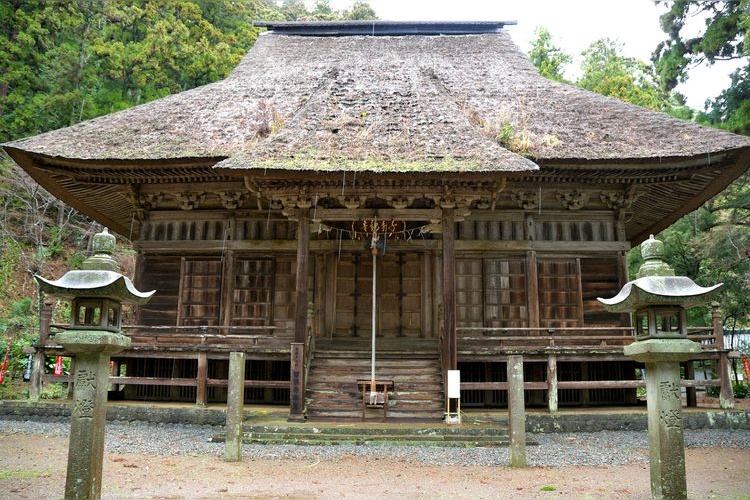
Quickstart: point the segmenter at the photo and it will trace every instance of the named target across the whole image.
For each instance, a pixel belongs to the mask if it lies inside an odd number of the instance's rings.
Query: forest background
[[[354,2],[349,10],[335,10],[324,0],[312,4],[297,0],[0,0],[0,143],[60,128],[222,79],[231,71],[254,43],[261,29],[253,26],[251,20],[354,20],[377,19],[376,11],[366,2]],[[750,0],[705,1],[667,0],[668,10],[660,19],[665,35],[649,62],[625,57],[617,40],[596,39],[584,52],[578,79],[567,83],[684,119],[750,136]],[[102,228],[47,194],[5,155],[0,152],[0,358],[8,345],[8,377],[16,379],[27,369],[28,358],[23,352],[37,337],[37,295],[33,274],[56,278],[66,270],[81,266],[90,236]],[[726,334],[734,349],[749,353],[750,346],[746,340],[750,321],[750,173],[746,173],[723,192],[657,236],[665,242],[669,260],[678,274],[689,276],[702,285],[726,283],[720,298]],[[687,107],[683,96],[673,90],[697,64],[735,58],[739,63],[728,87],[698,110]],[[564,82],[565,67],[574,59],[555,46],[553,35],[540,26],[531,47],[522,47],[543,76]],[[710,320],[707,307],[691,311],[691,322],[696,325],[707,325]],[[641,264],[638,247],[629,253],[631,273]],[[696,17],[706,24],[695,30]],[[0,385],[0,398],[9,396],[4,388]],[[128,261],[127,241],[122,251]]]

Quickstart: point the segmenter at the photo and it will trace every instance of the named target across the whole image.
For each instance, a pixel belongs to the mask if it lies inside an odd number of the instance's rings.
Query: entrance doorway
[[[377,257],[376,276],[376,333],[378,337],[391,338],[405,337],[417,338],[432,334],[423,331],[423,312],[422,308],[423,280],[421,253],[404,251],[389,252]],[[341,256],[336,265],[336,280],[335,307],[333,337],[355,337],[370,338],[372,327],[372,273],[373,259],[369,251],[363,251]]]

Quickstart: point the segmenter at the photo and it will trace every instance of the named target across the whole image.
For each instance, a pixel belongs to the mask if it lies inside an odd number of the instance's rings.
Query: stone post
[[[228,461],[241,461],[241,456],[243,437],[243,422],[245,367],[245,352],[231,352],[229,359],[228,391],[227,400],[226,433],[224,459]]]
[[[101,495],[102,468],[110,355],[123,349],[130,345],[130,338],[117,333],[98,331],[76,331],[72,330],[58,334],[55,339],[68,351],[74,354],[76,359],[76,367],[74,375],[74,390],[71,414],[70,434],[65,495],[65,499],[98,499]]]
[[[510,467],[526,467],[526,446],[525,423],[524,381],[523,368],[523,356],[519,355],[508,356],[507,367],[508,393],[509,419],[510,447]]]
[[[553,354],[549,354],[548,357],[547,376],[548,392],[548,408],[550,412],[554,412],[558,411],[558,387],[557,364],[557,355]]]
[[[649,339],[624,346],[624,354],[646,365],[646,379],[651,489],[652,497],[658,499],[683,499],[687,498],[683,428],[681,413],[680,363],[701,351],[700,345],[687,339]]]

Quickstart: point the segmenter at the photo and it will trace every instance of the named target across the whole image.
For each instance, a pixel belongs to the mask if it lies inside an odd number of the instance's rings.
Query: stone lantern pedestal
[[[688,360],[691,356],[700,352],[700,345],[687,339],[649,339],[624,346],[624,354],[645,365],[648,414],[649,448],[651,491],[653,498],[680,499],[687,498],[683,428],[681,410],[680,362]]]
[[[74,387],[71,417],[68,460],[65,493],[65,498],[87,499],[100,498],[108,384],[110,355],[126,348],[131,344],[130,338],[120,334],[110,332],[69,330],[59,334],[55,338],[66,350],[75,355],[76,367],[73,379]]]
[[[617,295],[610,299],[598,299],[609,312],[633,312],[633,321],[636,333],[636,341],[623,349],[624,354],[645,365],[647,398],[651,493],[654,499],[687,499],[683,427],[681,413],[681,397],[680,364],[701,352],[701,346],[687,338],[686,309],[704,302],[722,285],[706,288],[698,286],[689,277],[675,277],[673,269],[663,261],[663,244],[652,237],[641,246],[644,261],[635,280],[627,283]]]
[[[55,341],[64,347],[65,351],[75,357],[75,371],[72,379],[74,388],[71,412],[71,421],[65,494],[65,499],[97,499],[101,497],[102,464],[103,458],[110,355],[130,346],[130,339],[121,333],[121,303],[145,304],[155,292],[139,293],[128,278],[119,273],[119,267],[111,255],[115,245],[114,237],[106,231],[94,236],[92,244],[95,254],[84,261],[82,270],[70,271],[57,281],[50,281],[35,275],[41,292],[71,300],[71,320],[69,326],[55,336]]]

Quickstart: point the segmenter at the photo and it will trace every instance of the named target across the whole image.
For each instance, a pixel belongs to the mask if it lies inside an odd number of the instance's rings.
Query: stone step
[[[305,436],[294,435],[289,436],[274,434],[246,434],[242,442],[246,444],[286,444],[309,445],[331,445],[340,444],[373,445],[377,444],[384,445],[415,446],[471,447],[506,446],[510,443],[508,439],[501,440],[497,439],[464,437],[460,438],[455,438],[440,436],[431,437],[425,436],[362,436],[354,434],[348,435],[326,436],[315,435]]]
[[[336,417],[349,419],[352,423],[343,426],[322,423],[319,425],[309,422],[301,426],[244,426],[243,443],[264,444],[333,445],[338,444],[375,445],[400,445],[461,447],[490,446],[507,446],[509,439],[507,428],[503,426],[481,427],[466,427],[462,425],[410,426],[401,426],[393,427],[386,424],[376,427],[360,426],[356,424],[360,417],[360,413],[340,412]],[[402,418],[424,419],[426,416],[434,419],[436,415],[413,414]],[[220,433],[210,439],[215,442],[223,442],[224,434]],[[527,444],[537,444],[530,440]]]

